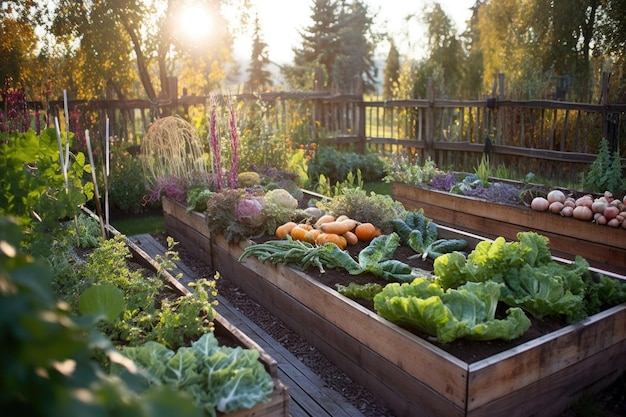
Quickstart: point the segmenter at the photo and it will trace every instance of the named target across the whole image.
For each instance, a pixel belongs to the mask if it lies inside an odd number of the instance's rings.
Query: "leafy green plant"
[[[490,183],[489,181],[492,176],[492,169],[490,164],[489,157],[483,154],[481,161],[478,165],[474,170],[474,171],[483,187],[489,187]]]
[[[140,385],[146,388],[162,384],[189,393],[193,398],[195,405],[209,416],[216,417],[218,413],[231,413],[241,409],[251,408],[260,402],[269,402],[274,386],[271,377],[258,360],[259,354],[257,350],[238,347],[234,348],[220,346],[213,333],[206,333],[189,347],[182,347],[174,351],[156,342],[149,342],[142,346],[123,348],[122,353],[141,367],[143,371]],[[123,375],[129,373],[125,368],[115,367],[114,372]]]
[[[309,181],[309,189],[315,189],[321,175],[325,176],[330,184],[345,181],[349,173],[354,173],[360,170],[363,180],[367,182],[380,180],[384,174],[384,163],[377,155],[372,153],[362,154],[351,152],[343,152],[329,146],[317,146],[314,157],[309,161],[307,174]]]
[[[51,273],[43,264],[20,249],[23,238],[22,227],[4,217],[0,217],[0,231],[3,243],[0,247],[0,331],[4,337],[0,349],[0,384],[3,388],[0,394],[0,406],[10,414],[48,417],[59,416],[95,415],[104,416],[134,415],[157,416],[164,410],[176,410],[176,416],[200,417],[200,413],[192,404],[188,395],[166,386],[153,386],[139,393],[134,390],[135,386],[120,378],[108,375],[92,358],[96,351],[102,352],[113,362],[121,366],[131,366],[130,361],[120,357],[119,353],[107,339],[93,329],[96,317],[92,316],[77,317],[67,309],[66,305],[57,302],[50,288]],[[132,368],[126,368],[129,373]]]
[[[61,168],[59,146],[54,129],[46,129],[38,136],[31,130],[26,132],[9,134],[0,145],[0,170],[4,179],[0,184],[0,214],[17,216],[23,224],[32,224],[33,212],[38,219],[37,225],[43,229],[53,227],[60,219],[73,217],[80,211],[79,206],[92,199],[94,190],[93,183],[83,180],[84,175],[91,172],[91,166],[86,163],[84,153],[73,154],[66,172]]]
[[[369,193],[359,188],[345,188],[343,192],[332,199],[318,201],[317,206],[322,209],[338,216],[344,214],[350,218],[363,223],[369,222],[378,226],[384,234],[393,231],[392,219],[403,217],[406,211],[400,202],[395,201],[390,195],[382,195],[374,193]]]
[[[609,150],[608,141],[603,137],[599,146],[597,158],[591,165],[587,171],[583,173],[582,178],[583,187],[587,190],[600,193],[607,191],[614,193],[622,193],[626,188],[626,180],[623,173],[624,168],[622,167],[619,153],[615,151],[612,156]]]
[[[403,154],[396,154],[386,163],[384,170],[386,175],[382,180],[386,182],[397,182],[412,185],[427,185],[436,176],[442,173],[436,166],[434,161],[429,158],[421,165],[417,164],[413,159]]]
[[[591,287],[589,266],[586,260],[579,256],[570,264],[561,264],[553,260],[548,245],[548,239],[534,232],[519,232],[517,242],[507,242],[500,236],[492,242],[486,241],[478,243],[473,251],[466,257],[457,252],[444,255],[434,261],[434,272],[443,288],[455,288],[466,282],[478,282],[493,281],[504,284],[500,300],[511,306],[518,306],[539,318],[562,315],[571,322],[582,319],[597,308],[595,297],[585,297],[586,290]],[[614,291],[619,289],[620,285],[612,288],[608,285],[605,290],[596,287],[595,291]],[[620,299],[613,297],[612,302]]]
[[[146,183],[142,166],[140,159],[128,152],[120,151],[112,152],[110,174],[107,181],[110,206],[122,211],[132,213],[137,213],[141,211],[144,205],[144,197],[147,193]]]
[[[422,276],[422,278],[416,278],[413,282],[400,284],[396,283],[389,284],[374,297],[374,305],[378,314],[390,321],[417,329],[437,338],[440,343],[447,343],[460,338],[476,340],[491,340],[495,339],[512,340],[524,334],[532,324],[521,308],[508,308],[506,319],[496,319],[495,315],[501,289],[504,285],[492,281],[477,283],[469,282],[455,289],[445,290],[434,281]]]
[[[320,194],[332,198],[342,194],[347,189],[355,188],[364,189],[364,184],[360,169],[357,169],[355,176],[352,172],[348,173],[344,181],[339,181],[332,185],[329,179],[324,174],[320,174],[316,191]]]

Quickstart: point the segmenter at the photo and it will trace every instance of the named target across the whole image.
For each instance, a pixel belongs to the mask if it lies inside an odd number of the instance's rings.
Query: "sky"
[[[267,43],[270,60],[279,64],[292,62],[293,55],[292,48],[300,45],[301,37],[298,31],[305,29],[311,25],[310,21],[312,0],[251,0],[257,9],[262,31],[263,40]],[[430,5],[434,2],[430,0],[365,0],[369,5],[372,12],[378,10],[375,20],[375,25],[386,30],[393,35],[397,46],[401,54],[416,58],[421,58],[423,51],[419,46],[424,41],[421,37],[425,29],[419,26],[419,17],[414,17],[409,25],[405,21],[405,17],[412,14],[419,16],[426,5]],[[475,4],[475,0],[438,0],[439,3],[446,14],[451,18],[459,33],[465,29],[465,23],[471,16],[470,8]],[[245,59],[250,59],[250,38],[237,41],[235,45],[238,57]],[[379,52],[384,60],[389,47]]]

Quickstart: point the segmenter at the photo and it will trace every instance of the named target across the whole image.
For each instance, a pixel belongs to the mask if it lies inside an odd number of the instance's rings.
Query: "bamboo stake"
[[[90,139],[89,130],[85,130],[85,134],[90,163],[93,183],[94,183],[94,195],[95,199],[96,207],[100,221],[101,230],[103,238],[107,239],[107,234],[104,223],[101,208],[98,188],[97,181],[93,156]]]

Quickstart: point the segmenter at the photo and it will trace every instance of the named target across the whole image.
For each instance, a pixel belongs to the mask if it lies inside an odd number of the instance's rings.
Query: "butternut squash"
[[[334,216],[330,214],[324,214],[326,215],[322,215],[314,224],[314,227],[317,228],[323,224],[326,223],[331,222],[336,220],[335,216]]]
[[[287,235],[291,233],[292,229],[297,225],[295,222],[288,222],[278,227],[277,228],[275,232],[275,236],[280,239],[284,239]]]
[[[321,246],[329,243],[333,243],[341,249],[345,249],[347,245],[347,241],[343,236],[333,233],[327,233],[321,232],[317,237],[315,241],[316,244]]]
[[[358,223],[356,220],[350,219],[345,219],[347,220],[337,221],[325,223],[319,226],[320,230],[326,233],[332,233],[342,235],[347,232],[354,230]]]

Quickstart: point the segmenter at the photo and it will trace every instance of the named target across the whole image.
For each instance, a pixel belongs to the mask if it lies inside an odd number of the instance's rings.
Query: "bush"
[[[308,165],[308,169],[309,187],[314,188],[319,181],[320,175],[324,175],[328,180],[332,184],[345,181],[349,173],[354,173],[360,169],[363,181],[366,182],[378,181],[384,177],[384,162],[375,154],[371,153],[361,154],[353,152],[343,152],[327,146],[319,146],[316,151],[314,156]]]
[[[124,153],[114,157],[112,163],[110,174],[108,179],[109,193],[109,202],[111,206],[123,211],[131,213],[139,213],[142,209],[143,199],[147,192],[141,163],[139,159],[134,157],[129,153]]]

